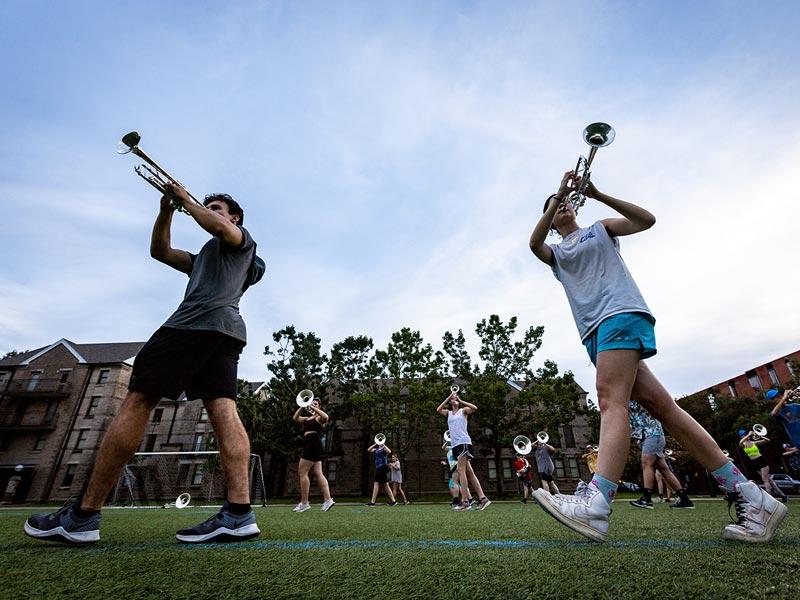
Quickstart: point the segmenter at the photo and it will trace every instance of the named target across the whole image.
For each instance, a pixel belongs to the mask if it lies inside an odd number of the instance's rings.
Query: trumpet
[[[443,435],[443,440],[445,443],[450,444],[451,440],[450,430],[446,430]]]
[[[752,439],[758,439],[765,438],[767,434],[767,428],[760,424],[755,424],[752,429]]]
[[[673,450],[671,449],[667,449],[665,450],[664,451],[664,455],[668,457],[673,455]]]
[[[309,389],[305,389],[300,392],[296,397],[296,403],[299,407],[304,408],[308,408],[315,399],[313,391]]]
[[[599,148],[610,145],[615,140],[615,129],[607,123],[596,122],[588,125],[583,131],[582,136],[584,140],[590,147],[588,158],[581,155],[577,162],[574,173],[574,178],[578,185],[573,189],[566,200],[571,203],[573,208],[576,212],[584,205],[586,198],[585,193],[590,182],[590,168],[596,153]]]
[[[163,195],[172,195],[166,184],[173,184],[183,187],[181,183],[171,175],[144,152],[138,145],[141,139],[140,133],[132,131],[122,137],[117,147],[117,154],[124,154],[131,153],[142,159],[147,164],[141,164],[134,167],[135,172]],[[173,208],[180,212],[188,213],[177,199],[173,198],[171,202]],[[199,205],[203,204],[187,191],[190,198]]]
[[[374,443],[379,446],[383,446],[385,444],[386,440],[386,436],[382,433],[378,433],[374,438]]]
[[[730,455],[729,451],[725,449],[723,449],[722,452],[725,457],[729,457]]]
[[[539,431],[536,436],[537,440],[540,444],[547,444],[549,440],[549,436],[547,432],[543,431]]]
[[[181,493],[174,502],[168,503],[164,505],[164,508],[169,508],[173,507],[178,509],[182,509],[186,507],[190,504],[191,499],[191,495],[188,493]]]
[[[453,394],[458,394],[459,390],[460,392],[460,388],[458,385],[454,385],[450,387],[451,392],[451,396]]]
[[[516,453],[522,455],[526,455],[530,453],[532,449],[532,443],[530,439],[523,435],[518,435],[513,440],[512,444]]]

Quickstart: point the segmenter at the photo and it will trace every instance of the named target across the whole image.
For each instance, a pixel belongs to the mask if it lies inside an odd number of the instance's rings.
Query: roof
[[[141,350],[145,342],[119,342],[84,344],[78,344],[63,338],[49,345],[0,360],[0,367],[8,367],[25,366],[58,346],[63,346],[74,356],[79,363],[94,364],[123,363],[131,359]]]

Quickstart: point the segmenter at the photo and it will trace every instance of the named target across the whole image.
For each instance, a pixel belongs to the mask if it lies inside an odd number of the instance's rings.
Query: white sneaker
[[[304,512],[310,509],[310,503],[299,502],[292,510],[299,513]]]
[[[751,481],[738,485],[737,492],[728,493],[729,511],[731,505],[735,505],[736,515],[736,522],[725,527],[723,535],[724,539],[752,542],[766,542],[772,539],[775,531],[786,515],[788,511],[787,507],[778,501]]]
[[[462,511],[469,510],[471,505],[467,502],[461,502],[461,503],[454,505],[453,508],[454,511]]]
[[[605,540],[608,529],[608,519],[611,509],[600,490],[591,484],[579,487],[574,495],[559,494],[555,496],[540,488],[534,491],[534,497],[546,512],[568,527],[594,541],[601,542]]]
[[[331,509],[334,505],[335,503],[334,501],[331,497],[330,499],[326,501],[322,504],[321,509],[322,512],[326,512]]]

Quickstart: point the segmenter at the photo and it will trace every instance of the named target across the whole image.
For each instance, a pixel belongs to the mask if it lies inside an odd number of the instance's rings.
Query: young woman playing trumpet
[[[300,513],[310,509],[309,497],[310,485],[309,473],[313,472],[318,485],[323,495],[323,502],[321,510],[326,513],[335,503],[330,494],[328,482],[322,471],[322,462],[324,451],[321,437],[329,417],[321,408],[319,400],[315,398],[308,406],[298,408],[293,417],[294,422],[302,425],[303,435],[303,448],[301,457],[298,467],[298,473],[300,492],[300,502],[293,508],[294,512]],[[311,415],[304,415],[302,411],[310,411]]]

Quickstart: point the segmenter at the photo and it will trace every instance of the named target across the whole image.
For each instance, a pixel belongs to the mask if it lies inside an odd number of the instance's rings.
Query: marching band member
[[[758,472],[763,481],[764,488],[780,498],[784,502],[786,503],[787,497],[774,482],[771,477],[769,466],[760,451],[759,446],[770,442],[767,437],[760,437],[757,439],[753,439],[753,431],[747,432],[743,429],[738,431],[740,438],[739,444],[750,461],[751,472]]]
[[[653,509],[652,494],[656,481],[656,473],[660,473],[664,481],[665,487],[675,490],[679,497],[678,503],[671,504],[669,508],[684,509],[694,509],[694,504],[689,498],[686,490],[672,472],[667,464],[665,450],[666,441],[661,423],[655,419],[635,401],[631,400],[628,405],[629,409],[629,419],[631,430],[631,438],[639,440],[641,451],[641,462],[643,473],[643,484],[642,495],[638,500],[630,501],[630,504],[638,508]]]
[[[442,449],[446,451],[445,460],[441,461],[441,464],[448,467],[449,473],[448,487],[451,494],[453,507],[457,506],[460,502],[460,497],[461,489],[458,480],[457,461],[453,455],[452,448],[446,441],[442,446]]]
[[[407,505],[411,503],[407,498],[402,487],[403,479],[399,458],[396,454],[392,453],[389,460],[389,465],[391,473],[391,485],[395,499],[397,498],[399,493],[402,498],[403,504]]]
[[[330,494],[328,482],[322,471],[322,462],[324,451],[321,437],[324,431],[324,425],[329,421],[329,417],[321,408],[319,400],[315,398],[306,408],[298,408],[293,417],[294,422],[302,425],[303,435],[303,449],[298,468],[298,473],[301,501],[293,508],[294,512],[300,513],[310,509],[309,497],[310,485],[309,472],[313,472],[318,485],[323,495],[322,511],[327,512],[335,503]],[[302,411],[307,410],[312,411],[312,415],[301,415]]]
[[[596,222],[582,229],[576,221],[576,212],[567,196],[580,182],[571,171],[564,175],[557,192],[546,200],[543,213],[530,236],[529,247],[538,259],[550,267],[565,291],[582,341],[597,370],[596,385],[601,416],[600,447],[597,469],[589,486],[580,486],[576,494],[554,496],[543,490],[535,490],[535,497],[546,511],[565,525],[593,540],[603,541],[607,535],[611,507],[627,458],[630,445],[627,402],[633,396],[656,418],[662,422],[682,447],[687,449],[720,483],[729,493],[729,502],[736,504],[737,522],[724,528],[724,538],[758,542],[769,541],[786,514],[786,508],[744,476],[723,453],[710,435],[678,405],[643,361],[656,353],[653,317],[620,254],[618,238],[647,230],[655,224],[655,217],[643,208],[600,192],[591,181],[586,182],[586,196],[606,205],[622,216]],[[561,236],[561,243],[551,245],[544,243],[552,226]]]
[[[552,458],[552,454],[556,452],[555,448],[548,443],[542,442],[537,439],[534,443],[534,450],[537,469],[541,484],[541,488],[552,494],[559,494],[559,490],[553,478],[555,467]]]
[[[587,444],[585,448],[586,452],[581,456],[585,461],[590,472],[590,475],[593,475],[597,468],[598,452],[592,444]]]
[[[800,388],[792,390],[786,390],[781,397],[776,403],[770,414],[781,422],[788,437],[794,447],[800,447]],[[777,390],[771,390],[765,395],[770,399],[778,396]]]
[[[450,395],[437,407],[437,413],[448,418],[448,428],[450,432],[452,451],[457,461],[457,468],[458,480],[461,490],[461,503],[453,508],[457,510],[466,510],[470,509],[471,499],[469,485],[476,491],[479,497],[478,510],[483,510],[492,503],[484,494],[480,482],[475,474],[470,462],[473,457],[471,439],[467,430],[468,416],[477,411],[477,406],[460,399],[456,391],[452,391]]]
[[[514,468],[518,479],[523,489],[523,499],[520,501],[527,504],[529,493],[533,485],[533,472],[529,462],[524,455],[517,454],[514,463]]]
[[[366,451],[373,454],[375,465],[375,472],[372,497],[370,501],[365,505],[371,507],[376,505],[377,496],[382,486],[390,500],[388,506],[395,506],[397,503],[395,497],[389,484],[389,477],[390,469],[388,460],[391,450],[384,444],[373,443]]]

